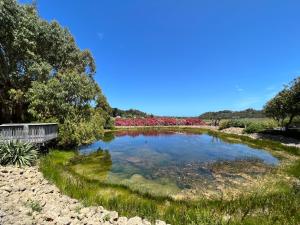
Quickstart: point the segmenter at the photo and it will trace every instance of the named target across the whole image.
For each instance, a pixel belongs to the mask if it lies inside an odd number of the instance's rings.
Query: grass
[[[299,179],[300,179],[300,160],[297,160],[295,163],[290,166],[287,170],[288,174],[289,174]]]
[[[32,212],[41,212],[43,208],[38,201],[30,200],[29,200],[25,203],[25,207],[26,206],[32,210]]]
[[[86,205],[101,205],[108,209],[118,211],[120,215],[129,217],[136,216],[140,216],[151,220],[160,219],[174,225],[227,224],[300,224],[300,191],[290,183],[284,181],[274,184],[271,192],[266,192],[264,188],[256,190],[253,194],[245,194],[233,199],[211,199],[213,200],[204,199],[193,201],[175,200],[169,197],[155,196],[146,193],[142,193],[128,189],[127,186],[107,184],[93,178],[79,174],[72,168],[72,158],[77,157],[76,152],[68,151],[58,151],[54,150],[40,160],[40,169],[46,178],[55,183],[62,192],[74,198],[79,199]],[[181,131],[197,133],[207,133],[234,143],[244,143],[256,148],[262,148],[274,151],[286,152],[292,155],[299,156],[299,149],[284,146],[277,142],[256,140],[243,136],[227,134],[202,129],[182,128],[172,128],[177,131]],[[287,175],[291,175],[299,178],[299,172],[300,162],[298,161],[285,169]]]

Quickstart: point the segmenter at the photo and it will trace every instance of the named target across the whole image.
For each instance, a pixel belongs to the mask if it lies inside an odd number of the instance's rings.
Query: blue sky
[[[84,0],[69,1],[55,0],[38,0],[39,13],[46,20],[57,20],[64,26],[68,27],[82,50],[86,48],[90,49],[96,61],[97,67],[96,78],[112,107],[116,107],[124,109],[135,108],[158,115],[194,116],[206,111],[212,111],[226,109],[239,110],[251,107],[261,109],[265,102],[300,73],[300,0],[253,0],[249,1],[241,0]]]

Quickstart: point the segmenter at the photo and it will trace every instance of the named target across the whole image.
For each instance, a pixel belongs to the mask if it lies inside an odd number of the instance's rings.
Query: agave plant
[[[30,166],[34,164],[37,158],[38,154],[36,147],[29,143],[17,141],[9,141],[7,142],[1,142],[0,145],[0,164],[2,165],[6,165],[10,164],[20,166],[18,167],[26,166]]]

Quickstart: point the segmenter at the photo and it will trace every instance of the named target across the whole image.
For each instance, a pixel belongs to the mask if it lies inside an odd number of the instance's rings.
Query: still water
[[[189,193],[192,189],[192,193],[211,188],[216,190],[220,186],[220,182],[226,183],[230,187],[230,182],[234,181],[244,182],[249,176],[256,177],[265,173],[271,168],[278,164],[279,160],[266,151],[252,148],[244,144],[230,143],[226,140],[222,140],[216,137],[205,134],[193,134],[173,132],[147,131],[142,132],[136,131],[122,131],[124,132],[108,133],[105,138],[90,145],[82,146],[79,150],[81,155],[93,157],[95,165],[81,164],[74,165],[75,169],[91,178],[100,180],[107,183],[121,184],[138,191],[161,195],[179,195]],[[99,149],[108,151],[99,153]],[[106,154],[104,161],[101,154]],[[99,161],[94,159],[100,156]],[[99,170],[94,168],[99,166]],[[247,173],[247,177],[242,175]]]

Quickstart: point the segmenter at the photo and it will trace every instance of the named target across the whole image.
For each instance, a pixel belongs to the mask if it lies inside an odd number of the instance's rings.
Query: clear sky
[[[265,102],[300,73],[300,0],[294,0],[125,0],[37,0],[40,16],[47,20],[57,20],[71,31],[81,49],[89,48],[95,59],[97,66],[96,78],[112,107],[117,107],[122,109],[135,108],[158,115],[194,116],[206,111],[210,111],[226,109],[237,110],[244,109],[249,107],[261,109]]]

